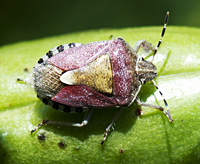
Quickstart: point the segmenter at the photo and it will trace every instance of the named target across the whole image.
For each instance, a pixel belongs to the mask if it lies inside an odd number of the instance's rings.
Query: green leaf
[[[146,163],[182,163],[200,163],[200,67],[200,29],[183,27],[168,27],[162,43],[155,58],[154,63],[157,67],[158,72],[158,76],[155,80],[167,100],[174,122],[170,123],[163,113],[155,109],[151,109],[146,107],[142,107],[143,115],[139,116],[135,116],[135,111],[138,106],[135,102],[130,107],[125,108],[115,124],[103,146],[99,144],[102,140],[104,131],[111,121],[118,109],[112,108],[98,109],[94,110],[92,117],[88,125],[81,128],[52,125],[44,126],[31,136],[30,132],[42,119],[46,119],[67,122],[81,122],[85,114],[70,114],[57,111],[45,105],[37,99],[34,90],[31,85],[21,84],[15,81],[19,78],[24,79],[31,77],[32,69],[39,58],[45,54],[49,49],[58,45],[72,42],[85,43],[103,40],[108,40],[110,35],[117,37],[123,37],[130,45],[134,46],[138,40],[144,39],[156,45],[160,37],[162,27],[146,27],[144,28],[108,29],[97,30],[70,34],[40,39],[39,40],[22,42],[1,47],[0,69],[1,74],[0,83],[0,93],[1,97],[0,102],[0,155],[1,163],[79,163]],[[162,98],[151,83],[148,83],[143,86],[139,96],[143,102],[164,106]],[[42,140],[37,139],[39,134],[44,134],[46,139]],[[139,55],[145,55],[144,51],[140,51]],[[63,147],[59,147],[59,143],[64,143]],[[124,153],[119,153],[122,148]]]

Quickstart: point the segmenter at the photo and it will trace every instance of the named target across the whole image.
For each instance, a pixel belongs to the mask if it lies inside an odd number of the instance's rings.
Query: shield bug
[[[86,112],[84,120],[80,123],[69,123],[46,120],[43,120],[36,128],[31,131],[31,134],[44,124],[54,124],[70,126],[81,127],[87,124],[94,108],[112,107],[114,106],[119,107],[119,110],[113,118],[113,119],[106,129],[101,144],[103,144],[106,139],[111,127],[120,114],[123,108],[131,105],[135,101],[140,105],[158,109],[164,113],[168,118],[171,123],[173,121],[166,100],[153,79],[157,76],[156,67],[152,62],[144,60],[143,56],[138,58],[137,53],[142,46],[145,50],[153,51],[153,59],[157,52],[165,32],[169,14],[169,12],[167,12],[161,37],[156,47],[154,47],[148,42],[144,40],[139,40],[133,49],[126,41],[121,38],[112,39],[107,41],[94,42],[86,44],[76,43],[72,43],[61,45],[50,50],[41,58],[38,61],[34,68],[33,76],[34,78],[34,88],[39,99],[45,104],[51,106],[55,109],[70,113],[75,113]],[[142,85],[148,81],[152,81],[154,85],[159,91],[163,99],[167,112],[160,106],[142,103],[137,96],[140,90]]]

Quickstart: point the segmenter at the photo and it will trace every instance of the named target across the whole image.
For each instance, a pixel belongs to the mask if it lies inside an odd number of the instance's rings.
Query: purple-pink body
[[[73,70],[84,66],[88,64],[93,61],[100,56],[105,54],[109,54],[112,68],[113,82],[113,91],[111,95],[107,95],[96,90],[90,87],[81,85],[68,85],[62,88],[51,100],[65,105],[77,107],[98,107],[121,106],[127,106],[131,104],[134,100],[137,95],[140,84],[135,71],[136,61],[137,63],[137,57],[134,53],[133,49],[121,38],[116,38],[118,39],[107,41],[95,42],[91,43],[68,49],[48,59],[48,62],[54,66],[64,71]]]

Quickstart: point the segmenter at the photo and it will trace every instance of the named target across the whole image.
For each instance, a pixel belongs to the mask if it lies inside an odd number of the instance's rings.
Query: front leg
[[[170,113],[167,113],[164,109],[163,107],[156,105],[149,104],[141,102],[140,103],[140,99],[137,97],[136,96],[136,101],[138,105],[143,106],[149,107],[152,108],[157,109],[161,111],[163,111],[163,112],[168,118],[171,123],[173,120],[172,121]]]
[[[144,50],[148,52],[148,51],[152,50],[151,51],[155,52],[156,48],[155,50],[155,47],[151,46],[153,45],[147,41],[143,40],[141,40],[137,42],[134,48],[134,51],[137,53],[141,47],[145,49]]]
[[[136,98],[135,102],[136,101],[138,105],[143,106],[149,107],[152,108],[157,109],[161,111],[164,111],[164,108],[160,106],[156,105],[148,104],[140,101],[140,100],[137,96]]]

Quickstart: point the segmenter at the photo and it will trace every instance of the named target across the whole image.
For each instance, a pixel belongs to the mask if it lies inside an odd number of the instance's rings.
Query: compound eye
[[[144,59],[145,58],[141,57],[139,58],[139,62],[144,61]]]
[[[146,83],[145,79],[140,79],[141,84],[144,85]]]

